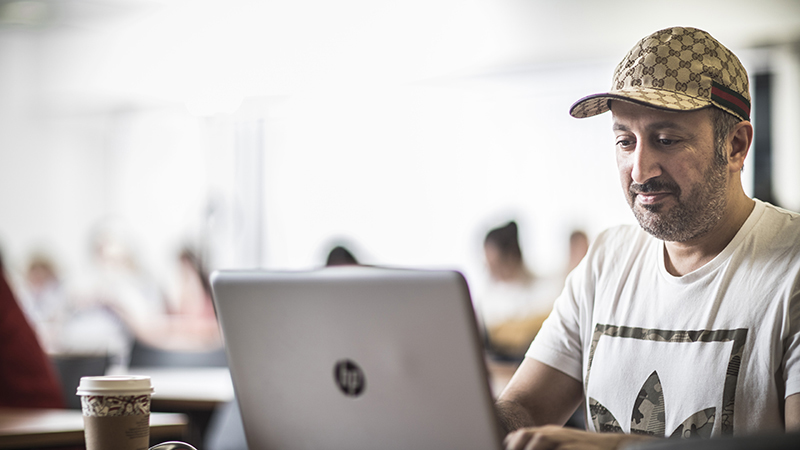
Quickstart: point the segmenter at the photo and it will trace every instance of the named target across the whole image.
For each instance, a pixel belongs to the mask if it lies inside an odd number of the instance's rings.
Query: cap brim
[[[616,91],[591,95],[583,98],[573,104],[570,109],[570,115],[577,118],[591,117],[609,111],[609,100],[616,100],[624,101],[652,108],[670,111],[691,111],[701,109],[713,104],[708,100],[655,89],[644,89],[633,91]]]

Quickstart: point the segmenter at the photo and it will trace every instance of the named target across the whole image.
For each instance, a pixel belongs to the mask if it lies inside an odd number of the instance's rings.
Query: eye
[[[615,142],[615,146],[621,149],[629,149],[635,146],[635,141],[624,138],[618,138]]]
[[[661,145],[666,146],[670,146],[675,144],[677,141],[677,140],[665,138],[660,138],[656,140]]]

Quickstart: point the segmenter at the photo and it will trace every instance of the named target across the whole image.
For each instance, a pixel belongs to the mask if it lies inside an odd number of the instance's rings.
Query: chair
[[[105,354],[59,354],[55,355],[49,355],[61,383],[62,390],[67,408],[72,409],[81,409],[81,404],[80,399],[76,394],[77,388],[80,383],[81,376],[101,376],[105,374],[110,362],[110,356]]]
[[[139,341],[135,341],[130,352],[129,367],[178,367],[182,368],[195,367],[227,367],[227,359],[223,348],[210,351],[175,351],[160,349],[146,344]]]

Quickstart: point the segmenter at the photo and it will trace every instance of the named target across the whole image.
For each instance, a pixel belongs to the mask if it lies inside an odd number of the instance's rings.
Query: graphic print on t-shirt
[[[593,335],[584,384],[590,416],[596,431],[618,431],[658,436],[711,437],[716,424],[717,434],[728,435],[733,433],[733,420],[736,389],[747,329],[715,330],[664,330],[597,324]]]

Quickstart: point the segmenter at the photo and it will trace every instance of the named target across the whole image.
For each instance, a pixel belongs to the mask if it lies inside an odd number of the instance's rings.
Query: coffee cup
[[[99,376],[97,377],[82,377],[76,393],[81,397],[86,446],[86,450],[148,450],[150,427],[149,423],[151,395],[153,390],[149,376]]]

